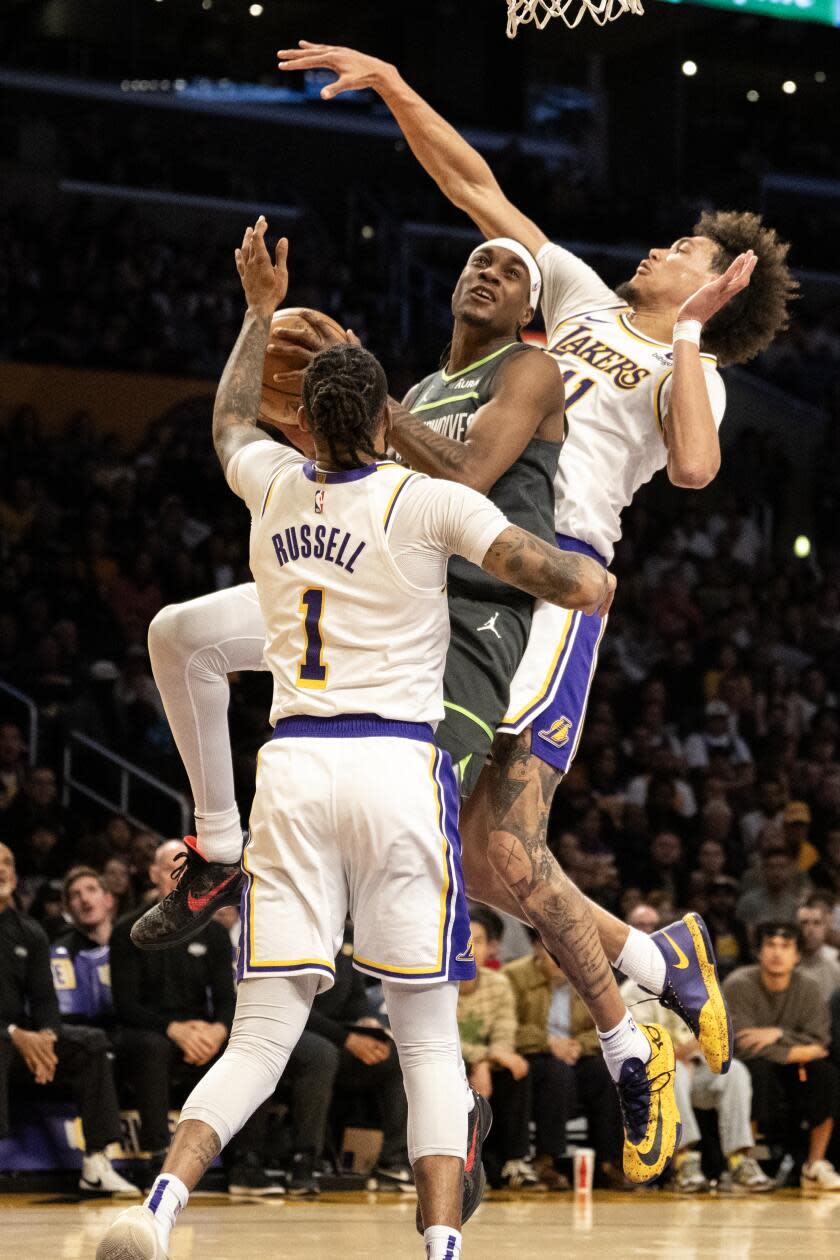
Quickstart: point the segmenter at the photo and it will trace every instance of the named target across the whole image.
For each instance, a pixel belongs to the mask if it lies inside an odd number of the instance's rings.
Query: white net
[[[637,16],[643,15],[644,11],[641,0],[507,0],[508,10],[507,36],[512,39],[521,25],[533,22],[542,30],[552,18],[560,17],[570,29],[576,27],[587,12],[598,25],[602,26],[628,12]]]

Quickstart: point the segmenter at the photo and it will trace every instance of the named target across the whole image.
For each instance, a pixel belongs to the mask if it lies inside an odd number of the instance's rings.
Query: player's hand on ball
[[[350,330],[339,332],[332,322],[321,318],[314,312],[306,311],[298,315],[298,326],[294,328],[284,327],[272,332],[267,349],[268,365],[273,357],[279,361],[288,360],[290,347],[295,351],[294,360],[299,366],[272,374],[273,384],[289,394],[301,394],[304,376],[315,355],[333,345],[347,344],[361,346],[360,340]]]
[[[710,319],[738,293],[748,286],[758,260],[755,254],[751,249],[736,258],[724,273],[695,292],[682,306],[677,317],[677,321],[696,320],[704,324]]]
[[[335,82],[324,87],[321,92],[322,99],[328,100],[346,91],[377,88],[393,67],[378,58],[344,47],[319,44],[301,40],[298,48],[278,50],[278,68],[283,71],[296,71],[314,69],[330,69],[338,76]]]
[[[268,225],[264,216],[260,216],[255,226],[246,228],[241,247],[235,251],[235,261],[249,308],[259,313],[271,315],[285,297],[288,289],[287,259],[288,255],[288,240],[284,236],[278,242],[273,263],[265,243],[265,235]]]

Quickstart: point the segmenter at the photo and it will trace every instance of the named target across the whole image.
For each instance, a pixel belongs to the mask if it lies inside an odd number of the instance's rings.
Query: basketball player
[[[165,1260],[172,1226],[207,1167],[253,1111],[272,1094],[319,991],[330,987],[348,912],[354,919],[354,966],[381,979],[409,1102],[409,1139],[428,1260],[459,1260],[468,1122],[456,1011],[458,981],[475,975],[459,851],[456,788],[450,758],[435,746],[432,726],[443,717],[442,682],[449,629],[445,576],[450,555],[458,554],[535,597],[605,615],[614,589],[603,568],[585,556],[569,555],[508,522],[496,506],[468,487],[423,476],[379,457],[391,429],[385,375],[376,359],[358,346],[339,345],[318,355],[306,375],[301,425],[313,434],[315,462],[264,437],[256,428],[270,319],[287,286],[285,240],[273,265],[264,242],[264,218],[246,233],[236,260],[248,304],[243,327],[220,382],[213,418],[214,444],[228,482],[252,513],[250,560],[266,630],[266,657],[274,680],[273,737],[260,752],[250,838],[243,860],[247,875],[236,1016],[227,1050],[187,1099],[168,1156],[145,1204],[114,1221],[97,1250],[97,1260]]]
[[[718,433],[726,396],[717,368],[752,358],[787,324],[787,305],[796,287],[786,266],[787,247],[752,214],[705,213],[692,232],[666,248],[653,248],[628,283],[613,293],[586,264],[555,244],[505,197],[486,162],[386,63],[348,49],[302,42],[299,48],[278,53],[282,70],[331,69],[339,78],[321,91],[325,100],[349,89],[373,88],[391,109],[417,159],[453,203],[466,212],[485,236],[512,235],[536,256],[543,278],[542,307],[549,349],[566,383],[569,434],[557,472],[557,545],[609,563],[620,534],[620,513],[640,487],[664,466],[673,484],[693,489],[712,481],[720,464]],[[648,938],[584,899],[546,848],[546,826],[552,797],[578,746],[604,622],[538,605],[528,648],[512,684],[510,708],[495,744],[493,764],[473,796],[463,820],[465,869],[470,895],[531,921],[589,1006],[604,1044],[627,1036],[628,1020],[610,972],[609,961],[680,1013],[700,1041],[712,1071],[726,1071],[731,1059],[731,1026],[717,981],[711,943],[702,921],[695,914]],[[415,420],[397,414],[392,442],[407,454],[420,437]],[[452,477],[457,458],[450,453],[439,464]]]
[[[447,367],[420,382],[406,398],[418,419],[403,415],[390,440],[415,468],[442,477],[450,467],[456,477],[487,493],[515,522],[554,541],[554,474],[557,462],[557,439],[564,422],[558,407],[559,373],[543,353],[517,340],[539,297],[540,273],[532,254],[512,238],[490,241],[472,252],[453,295],[454,333]],[[253,587],[241,586],[162,611],[149,627],[150,656],[168,717],[195,793],[198,842],[187,838],[188,856],[176,889],[135,924],[131,935],[139,948],[161,948],[191,938],[222,903],[238,899],[242,844],[226,723],[228,672],[261,668],[265,629]],[[532,604],[476,567],[457,558],[449,565],[448,586],[452,634],[444,679],[446,717],[435,738],[465,774],[467,788],[475,781],[508,704],[509,684],[526,643]],[[669,1079],[660,1069],[671,1048],[652,1041],[631,1018],[615,989],[594,1011],[605,1034],[604,1053],[622,1096],[629,1100],[654,1079]],[[626,1135],[625,1170],[636,1181],[649,1181],[663,1172],[672,1153],[669,1143],[651,1140],[638,1125]],[[669,1086],[651,1104],[670,1115],[674,1097]],[[324,319],[313,319],[323,341],[337,336]],[[646,1158],[637,1157],[636,1141],[648,1142]],[[286,336],[299,347],[311,348],[312,340]],[[291,389],[291,382],[278,375],[274,380]]]

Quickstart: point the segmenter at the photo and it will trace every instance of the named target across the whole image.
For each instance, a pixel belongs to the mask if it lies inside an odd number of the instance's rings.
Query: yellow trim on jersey
[[[261,960],[256,957],[255,928],[255,893],[257,876],[250,870],[248,863],[248,850],[246,845],[243,851],[242,862],[243,868],[250,879],[248,894],[248,926],[250,950],[250,962],[244,959],[244,969],[246,973],[251,969],[268,968],[287,968],[305,966],[317,966],[326,968],[335,975],[334,961],[317,958],[304,958],[281,960]],[[259,773],[259,753],[257,759],[257,770]]]
[[[283,470],[284,469],[279,469],[272,478],[265,496],[260,516],[263,517],[267,509],[277,480]]]
[[[434,776],[434,769],[439,756],[439,749],[432,745],[428,770],[435,796],[437,821],[442,840],[443,884],[440,899],[440,913],[437,960],[434,966],[406,967],[399,967],[372,961],[354,953],[354,960],[363,966],[367,966],[381,972],[403,976],[420,975],[436,975],[442,971],[444,957],[446,918],[446,905],[451,885],[448,858],[450,845],[443,826],[443,801],[440,787]]]
[[[557,666],[566,646],[575,615],[575,611],[568,611],[561,638],[550,667],[538,694],[530,699],[520,710],[517,714],[512,716],[506,715],[501,726],[514,725],[529,709],[537,704],[544,698],[551,686]]]
[[[383,515],[383,526],[387,525],[389,516],[395,500],[400,491],[408,479],[416,474],[414,470],[408,470],[405,474],[397,483],[389,499]]]
[[[660,431],[664,436],[664,420],[662,414],[661,402],[663,389],[666,383],[672,376],[672,370],[668,370],[663,376],[656,386],[653,399],[654,411],[655,417]]]
[[[665,343],[647,336],[634,328],[629,320],[626,312],[632,308],[628,308],[620,312],[618,318],[625,331],[632,337],[640,342],[671,351],[673,347],[671,343]],[[716,366],[717,360],[716,356],[700,351],[700,358]]]
[[[448,374],[444,369],[440,369],[442,378],[446,382],[459,378],[483,366],[515,345],[522,344],[516,341],[506,344],[498,350],[488,355],[483,358],[468,365],[456,373]]]

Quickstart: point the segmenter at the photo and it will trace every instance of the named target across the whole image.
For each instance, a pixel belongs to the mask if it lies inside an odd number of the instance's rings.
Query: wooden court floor
[[[840,1195],[806,1199],[791,1191],[760,1198],[720,1198],[688,1199],[657,1192],[627,1196],[595,1194],[590,1213],[577,1210],[570,1195],[487,1199],[465,1231],[464,1260],[493,1260],[496,1256],[528,1260],[568,1260],[636,1257],[657,1260],[836,1260],[840,1257]],[[195,1197],[173,1235],[169,1260],[396,1260],[423,1260],[422,1242],[414,1231],[415,1201],[408,1197],[342,1194],[309,1201],[235,1202],[219,1197]],[[97,1240],[109,1220],[121,1209],[113,1204],[56,1203],[45,1196],[6,1196],[0,1197],[0,1260],[93,1260]]]

